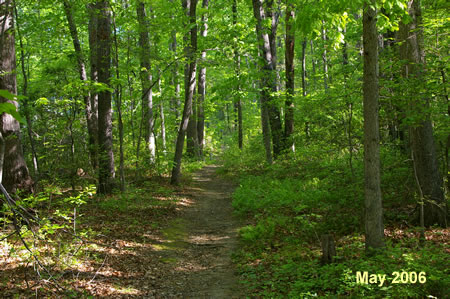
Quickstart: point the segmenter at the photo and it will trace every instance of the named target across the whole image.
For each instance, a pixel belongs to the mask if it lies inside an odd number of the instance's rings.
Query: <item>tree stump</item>
[[[333,236],[330,234],[326,234],[321,236],[321,243],[322,251],[321,264],[323,265],[328,264],[333,262],[336,254],[335,246]]]

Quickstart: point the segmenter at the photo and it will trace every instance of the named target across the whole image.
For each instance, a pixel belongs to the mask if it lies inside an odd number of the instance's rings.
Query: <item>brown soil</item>
[[[173,296],[185,298],[240,298],[240,288],[234,266],[232,262],[231,255],[237,244],[237,237],[238,221],[232,216],[231,195],[234,188],[230,182],[218,177],[216,173],[217,166],[207,166],[195,174],[193,178],[193,184],[185,189],[192,201],[191,205],[186,209],[182,217],[163,231],[167,238],[164,242],[168,244],[169,249],[162,252],[162,258],[172,266],[170,270],[172,276],[165,276],[166,279],[156,291],[155,297],[169,297]]]

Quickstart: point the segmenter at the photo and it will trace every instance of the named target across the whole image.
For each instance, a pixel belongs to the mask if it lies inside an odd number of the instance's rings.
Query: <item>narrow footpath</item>
[[[185,188],[185,196],[191,200],[182,216],[162,231],[165,237],[165,250],[161,251],[161,258],[166,261],[168,265],[172,265],[170,278],[162,284],[155,294],[157,298],[171,297],[190,298],[240,298],[240,287],[231,256],[237,245],[237,238],[238,222],[232,214],[231,197],[234,187],[231,182],[222,179],[216,175],[217,166],[206,166],[194,175],[192,185]]]

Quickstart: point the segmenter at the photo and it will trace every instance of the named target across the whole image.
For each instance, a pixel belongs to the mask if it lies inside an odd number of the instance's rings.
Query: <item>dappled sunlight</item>
[[[230,236],[220,236],[209,234],[203,234],[201,235],[194,235],[189,237],[188,242],[190,243],[202,245],[203,244],[214,245],[218,245],[221,243],[210,243],[213,242],[224,240],[226,240],[230,239]]]

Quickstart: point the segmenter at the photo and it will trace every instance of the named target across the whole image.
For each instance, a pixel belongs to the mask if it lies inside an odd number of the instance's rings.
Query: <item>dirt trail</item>
[[[240,298],[238,279],[232,262],[231,255],[237,244],[237,237],[238,221],[232,216],[231,196],[234,186],[229,182],[216,176],[217,166],[206,166],[194,175],[192,185],[187,188],[186,192],[192,200],[182,217],[173,222],[170,226],[163,231],[166,238],[166,248],[161,253],[160,258],[166,262],[170,269],[171,275],[165,276],[170,279],[162,283],[156,293],[156,298],[172,297],[187,298]]]

